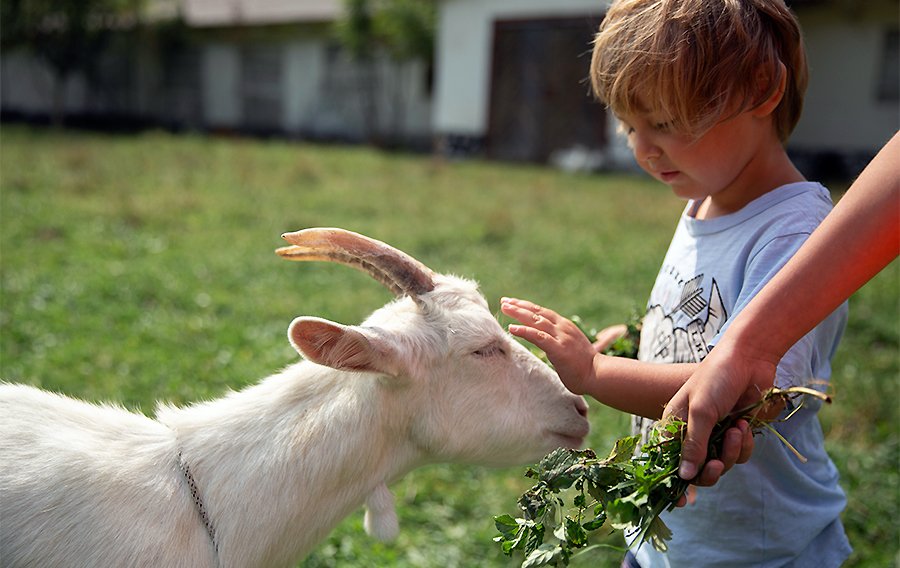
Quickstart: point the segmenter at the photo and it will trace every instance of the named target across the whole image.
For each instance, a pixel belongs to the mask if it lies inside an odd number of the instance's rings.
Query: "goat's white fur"
[[[160,406],[154,419],[113,406],[92,405],[23,385],[0,385],[0,557],[4,566],[65,566],[270,567],[291,565],[312,549],[344,517],[366,502],[365,528],[378,538],[391,538],[397,534],[397,519],[388,485],[416,466],[436,462],[508,465],[533,461],[559,445],[578,445],[588,431],[584,400],[567,392],[555,374],[500,328],[473,281],[436,274],[435,289],[414,301],[404,296],[377,310],[361,326],[344,326],[316,318],[296,318],[289,328],[290,341],[306,359],[241,391],[183,408]],[[214,528],[217,550],[200,518],[179,463],[179,451],[194,478]]]

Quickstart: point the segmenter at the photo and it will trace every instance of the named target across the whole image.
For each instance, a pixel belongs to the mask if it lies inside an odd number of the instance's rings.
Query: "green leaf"
[[[580,508],[584,508],[587,504],[586,500],[586,496],[583,494],[579,494],[574,497],[573,502],[574,506]]]
[[[628,437],[622,438],[616,441],[614,447],[605,461],[609,463],[618,463],[632,459],[635,449],[640,441],[640,435],[634,435]]]
[[[625,481],[627,475],[625,471],[621,468],[603,464],[594,464],[587,468],[585,475],[589,482],[589,492],[592,485],[598,488],[603,488],[610,489]],[[592,492],[590,493],[596,498],[600,498]]]
[[[515,519],[509,515],[494,516],[495,526],[501,534],[493,539],[501,545],[501,551],[507,556],[511,555],[513,550],[521,547],[525,540],[534,529],[533,527],[534,523],[521,519]]]
[[[543,518],[548,512],[552,512],[554,507],[553,501],[550,497],[552,492],[544,482],[539,482],[520,497],[518,503],[528,519],[532,519],[537,520]]]
[[[582,525],[585,530],[591,532],[600,529],[606,521],[606,514],[601,507],[598,513],[597,511],[595,518],[587,522]]]
[[[518,532],[521,526],[521,525],[518,521],[508,514],[505,514],[493,517],[496,529],[506,538],[513,538]]]
[[[525,566],[568,564],[574,550],[588,547],[590,534],[608,523],[614,529],[636,534],[640,543],[647,542],[659,550],[664,550],[673,534],[658,515],[665,510],[672,510],[690,484],[677,476],[684,425],[681,420],[668,420],[657,424],[648,437],[649,441],[636,452],[641,439],[637,436],[628,436],[618,440],[606,459],[598,460],[594,451],[558,449],[549,454],[534,468],[529,468],[526,475],[539,481],[519,498],[519,505],[529,520],[517,519],[507,515],[494,518],[503,536],[498,539],[504,551],[511,551],[524,541]],[[724,432],[736,417],[732,416],[718,423],[712,433],[709,450],[712,455]],[[788,389],[769,389],[762,400],[805,394]],[[750,417],[752,427],[755,432],[770,426],[766,422]],[[542,542],[548,527],[559,542],[555,544]],[[753,405],[735,416],[745,416],[759,406]],[[583,522],[589,508],[593,508],[593,519]],[[571,499],[572,507],[567,505],[567,498]]]
[[[553,564],[562,556],[562,548],[557,544],[551,544],[547,543],[541,545],[530,553],[522,564],[520,568],[531,568]]]
[[[581,548],[587,544],[587,534],[581,524],[577,520],[567,517],[565,523],[565,531],[566,541],[572,546],[576,548]]]
[[[657,551],[664,552],[668,549],[667,541],[671,539],[672,535],[671,531],[661,518],[657,514],[651,521],[642,540],[649,541]]]
[[[613,527],[620,530],[634,526],[639,518],[637,507],[628,502],[625,502],[620,499],[616,499],[606,504],[606,508],[607,518]]]
[[[594,457],[593,451],[580,451],[563,448],[559,448],[545,457],[539,464],[539,479],[547,484],[550,489],[556,491],[569,488],[578,479],[580,467],[576,465],[579,459]]]
[[[541,523],[535,523],[527,533],[525,543],[524,549],[527,555],[528,554],[540,547],[543,543],[545,531],[545,526]]]
[[[502,542],[501,546],[501,550],[505,555],[510,556],[515,549],[519,548],[523,541],[521,537],[527,535],[524,531],[520,535],[520,537],[515,539]]]
[[[521,542],[521,538],[510,540],[501,540],[501,550],[506,556],[511,556],[513,551],[517,548]]]
[[[633,505],[637,508],[641,508],[649,502],[650,495],[642,490],[638,490],[620,499],[620,502],[625,503],[629,503]]]

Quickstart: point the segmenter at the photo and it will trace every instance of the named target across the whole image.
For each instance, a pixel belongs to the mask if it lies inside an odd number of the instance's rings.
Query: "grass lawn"
[[[63,133],[4,126],[0,138],[0,376],[93,400],[112,400],[150,414],[158,398],[181,404],[245,386],[297,359],[284,333],[296,315],[313,315],[355,324],[390,298],[389,293],[368,277],[340,265],[284,263],[273,254],[283,232],[311,226],[339,226],[374,236],[406,251],[437,270],[478,279],[493,309],[503,294],[533,299],[598,327],[620,322],[645,301],[683,204],[665,188],[640,176],[571,176],[547,169],[476,162],[448,162],[363,149],[150,133],[134,136]],[[887,566],[898,560],[898,385],[900,265],[896,262],[852,298],[850,323],[834,366],[835,404],[821,412],[828,443],[851,500],[843,518],[855,551],[850,566]],[[529,485],[520,466],[501,470],[455,466],[433,466],[413,472],[395,486],[402,535],[393,544],[377,544],[363,533],[361,512],[346,519],[302,566],[514,566],[494,545],[492,515],[514,511],[517,495]],[[592,401],[590,445],[605,453],[613,440],[627,433],[627,418]],[[578,566],[616,566],[621,553],[602,549]]]

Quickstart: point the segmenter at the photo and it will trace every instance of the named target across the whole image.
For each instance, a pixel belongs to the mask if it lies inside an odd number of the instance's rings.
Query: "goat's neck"
[[[397,478],[416,465],[417,453],[407,439],[408,425],[398,418],[404,401],[393,398],[388,404],[375,376],[343,373],[308,363],[301,363],[246,389],[226,397],[180,410],[161,412],[160,420],[174,428],[184,457],[192,471],[216,531],[223,566],[289,565],[313,546],[343,518],[361,505],[377,488]]]

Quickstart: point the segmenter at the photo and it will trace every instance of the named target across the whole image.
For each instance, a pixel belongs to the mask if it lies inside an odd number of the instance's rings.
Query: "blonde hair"
[[[772,114],[779,140],[786,141],[800,117],[808,76],[805,52],[799,24],[782,0],[617,0],[611,5],[595,39],[591,67],[591,80],[595,95],[618,114],[657,112],[664,116],[674,130],[697,138],[720,121],[763,103],[777,91],[785,78],[784,96]]]

